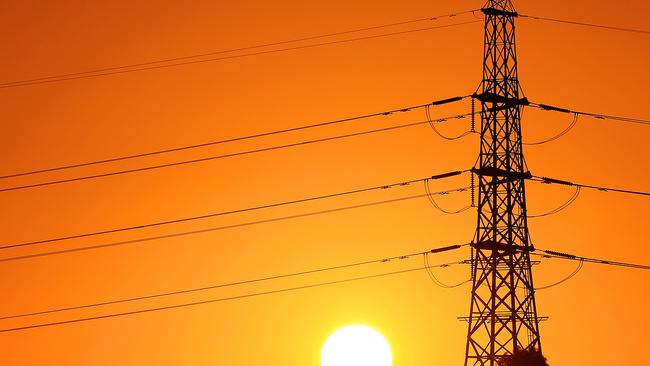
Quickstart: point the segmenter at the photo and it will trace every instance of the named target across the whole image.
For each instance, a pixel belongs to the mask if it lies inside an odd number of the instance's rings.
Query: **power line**
[[[408,123],[358,132],[338,135],[322,138],[301,141],[293,143],[279,145],[213,156],[195,159],[186,160],[163,164],[131,169],[121,170],[105,173],[75,177],[71,178],[4,188],[0,188],[0,192],[5,192],[61,184],[126,174],[178,166],[234,157],[295,147],[349,138],[413,127],[429,123],[428,120]],[[463,114],[447,118],[462,118],[470,114]]]
[[[351,263],[291,273],[276,275],[260,278],[235,282],[205,286],[193,288],[133,297],[68,307],[64,307],[28,313],[23,313],[15,315],[1,316],[1,320],[47,314],[95,307],[135,301],[169,296],[209,290],[214,289],[241,285],[299,276],[349,268],[406,259],[416,256],[424,255],[430,253],[438,253],[458,249],[468,244],[455,245],[432,249],[427,251],[396,256]]]
[[[202,229],[141,238],[80,247],[32,254],[16,256],[12,257],[0,258],[0,262],[4,262],[29,259],[47,256],[73,253],[83,251],[133,244],[173,238],[191,235],[218,231],[268,223],[278,222],[288,220],[338,212],[354,209],[399,202],[425,197],[426,195],[422,194],[392,199],[379,201],[318,211],[314,211],[301,214],[292,215],[228,225],[213,227]],[[467,188],[460,188],[452,190],[442,191],[435,194],[446,194],[454,192],[461,192],[467,190]]]
[[[151,65],[157,64],[210,56],[221,54],[236,52],[281,45],[306,41],[373,30],[435,20],[471,13],[479,10],[475,9],[456,13],[420,18],[374,26],[324,34],[268,43],[230,49],[185,56],[162,59],[111,67],[99,68],[78,72],[28,79],[0,83],[0,86],[33,82],[51,79],[55,79],[117,70]]]
[[[229,215],[266,209],[332,198],[373,191],[408,185],[414,183],[419,182],[432,177],[426,177],[412,180],[346,191],[329,194],[273,203],[269,204],[212,213],[150,223],[86,233],[28,242],[0,246],[0,249],[4,249],[29,246],[67,240],[120,232],[152,227],[178,223]]]
[[[9,174],[0,176],[0,179],[10,178],[69,169],[125,160],[182,151],[235,142],[293,132],[333,125],[375,117],[393,115],[391,114],[408,112],[431,105],[440,105],[460,101],[468,96],[463,96],[437,100],[430,103],[389,110],[334,120],[303,125],[297,127],[282,129],[242,136],[196,144],[135,154],[74,164],[65,165],[49,168]]]
[[[534,142],[522,142],[523,145],[534,146],[536,146],[548,143],[556,140],[564,136],[565,135],[574,128],[578,121],[578,114],[574,113],[572,121],[567,128],[566,128],[557,134],[553,136],[543,140]]]
[[[637,195],[650,196],[650,192],[646,192],[629,190],[607,187],[575,183],[573,182],[546,177],[532,176],[531,180],[543,183],[544,184],[554,184],[584,188],[594,189],[605,192],[614,192],[630,194]]]
[[[431,192],[429,185],[429,178],[423,181],[426,194],[426,196],[431,204],[438,210],[446,214],[452,215],[461,213],[473,207],[471,204],[463,207],[457,210],[452,211],[443,209],[435,200],[433,196],[435,194],[440,194],[437,192]],[[445,194],[447,193],[443,193],[443,195]]]
[[[447,136],[443,134],[435,127],[434,122],[431,116],[430,111],[430,107],[433,105],[424,105],[425,113],[428,122],[433,131],[440,137],[446,140],[451,141],[457,140],[462,138],[472,133],[476,133],[472,127],[468,130],[456,136]],[[445,122],[446,120],[445,118],[435,119],[435,122]],[[474,110],[471,115],[473,117],[475,115]],[[473,98],[472,101],[473,103]]]
[[[526,217],[529,218],[538,218],[547,216],[555,214],[560,212],[568,207],[577,200],[581,190],[581,187],[577,186],[576,186],[574,192],[570,198],[565,202],[561,205],[554,209],[544,213],[540,214],[527,215]]]
[[[533,16],[529,15],[519,14],[519,17],[537,20],[547,21],[561,23],[576,25],[605,29],[626,32],[630,32],[634,33],[650,35],[650,31],[632,28],[618,27],[606,25],[592,23],[580,22],[569,20],[553,18]]]
[[[422,254],[427,274],[434,284],[442,288],[449,289],[456,288],[461,286],[471,281],[471,279],[460,282],[456,284],[446,284],[438,279],[435,275],[432,270],[432,266],[430,265],[428,256],[432,252],[424,252]]]
[[[584,263],[582,260],[580,260],[578,266],[568,275],[564,278],[554,283],[547,285],[539,287],[535,287],[535,290],[542,290],[554,287],[559,285],[569,280],[579,273],[578,272],[583,268]]]
[[[478,20],[468,21],[444,25],[421,28],[373,35],[312,44],[268,50],[205,59],[176,62],[167,64],[146,66],[129,69],[122,69],[110,71],[56,78],[54,77],[44,78],[38,81],[14,82],[0,85],[0,89],[20,87],[49,83],[89,78],[151,70],[195,64],[220,61],[283,52],[295,50],[306,49],[329,45],[339,44],[386,37],[426,31],[437,29],[447,28],[477,23],[482,21]]]
[[[545,254],[535,253],[531,254],[547,258],[555,258],[568,260],[581,261],[592,263],[633,268],[646,270],[650,270],[650,265],[637,264],[607,260],[584,257],[566,253],[550,250],[546,250],[537,248],[536,251],[540,251]]]
[[[285,288],[273,290],[246,294],[200,301],[189,302],[173,305],[156,307],[97,316],[72,319],[54,322],[36,324],[18,327],[0,329],[0,333],[4,333],[30,329],[61,325],[102,319],[106,319],[138,314],[148,313],[166,310],[176,309],[200,305],[255,297],[293,291],[326,286],[383,277],[407,273],[423,270],[426,268],[424,267],[409,269],[364,276],[355,277],[339,280]],[[447,267],[452,265],[463,264],[464,260],[457,262],[452,262],[430,267]]]
[[[559,112],[562,113],[567,113],[571,114],[588,116],[594,118],[604,120],[610,120],[622,122],[633,123],[637,124],[650,125],[650,120],[645,119],[633,118],[611,115],[602,114],[590,112],[577,111],[565,108],[549,105],[547,104],[529,103],[528,106],[534,107],[542,110]]]

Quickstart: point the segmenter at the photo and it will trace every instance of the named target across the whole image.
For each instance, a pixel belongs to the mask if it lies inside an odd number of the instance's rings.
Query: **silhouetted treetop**
[[[547,362],[545,357],[539,352],[535,350],[518,350],[511,355],[504,357],[502,362],[502,366],[549,366]]]

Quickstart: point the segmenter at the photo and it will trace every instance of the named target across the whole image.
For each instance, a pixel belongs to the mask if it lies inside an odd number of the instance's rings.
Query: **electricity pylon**
[[[485,16],[483,72],[481,91],[472,96],[481,102],[481,135],[479,165],[472,170],[478,177],[478,225],[472,245],[472,289],[469,317],[463,318],[468,324],[465,365],[498,365],[504,356],[511,354],[518,349],[535,349],[541,352],[541,346],[529,252],[533,249],[528,233],[524,181],[531,175],[525,169],[521,138],[520,109],[529,102],[520,96],[520,87],[517,74],[517,61],[515,43],[515,19],[517,15],[510,0],[489,0],[482,10]]]

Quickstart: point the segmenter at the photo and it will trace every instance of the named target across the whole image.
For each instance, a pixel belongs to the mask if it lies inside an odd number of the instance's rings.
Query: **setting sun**
[[[383,336],[375,330],[367,326],[361,325],[352,325],[341,328],[332,334],[327,340],[322,348],[321,359],[322,366],[390,366],[392,363],[392,356],[389,344]]]

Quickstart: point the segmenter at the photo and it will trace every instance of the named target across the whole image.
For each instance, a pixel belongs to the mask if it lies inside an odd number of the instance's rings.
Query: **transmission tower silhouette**
[[[472,285],[469,317],[460,318],[468,322],[465,365],[498,365],[503,358],[518,350],[541,350],[539,327],[540,319],[537,315],[531,267],[530,252],[533,248],[529,238],[526,215],[526,206],[524,181],[532,175],[526,170],[522,148],[520,108],[528,103],[527,98],[520,98],[515,41],[515,24],[514,19],[518,16],[510,0],[489,0],[482,9],[485,16],[483,71],[480,93],[476,93],[472,96],[481,102],[480,152],[477,166],[471,170],[478,178],[478,213],[476,234],[472,243],[471,275]]]

